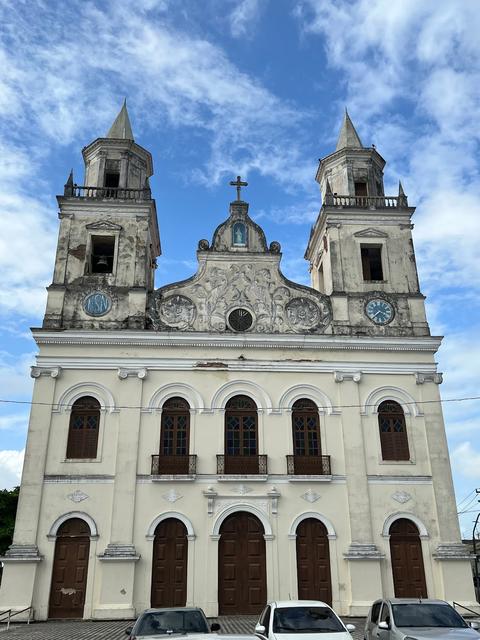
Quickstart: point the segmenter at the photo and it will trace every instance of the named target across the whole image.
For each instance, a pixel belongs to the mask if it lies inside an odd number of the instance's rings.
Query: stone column
[[[5,564],[0,595],[0,610],[10,609],[18,611],[34,605],[33,594],[37,565],[42,559],[38,547],[38,530],[39,520],[52,411],[55,394],[56,379],[61,373],[60,367],[34,367],[30,372],[35,381],[22,477],[22,482],[17,511],[13,542],[2,559]],[[28,619],[29,611],[15,619]]]
[[[143,397],[142,384],[147,374],[147,369],[118,369],[118,375],[124,387],[121,394],[125,400],[121,403],[136,407],[129,409],[121,409],[119,423],[114,490],[113,497],[110,543],[99,557],[103,564],[102,571],[102,582],[99,605],[95,612],[95,618],[127,618],[136,616],[133,599],[135,563],[141,558],[136,551],[133,541],[135,508],[139,432]]]
[[[434,561],[438,561],[442,582],[442,593],[434,595],[449,600],[454,600],[468,606],[476,603],[471,575],[470,558],[461,541],[448,448],[438,385],[442,382],[442,374],[417,372],[416,379],[424,413],[425,429],[433,483],[434,507],[436,509],[439,543],[433,554]]]
[[[359,385],[361,381],[361,373],[336,371],[333,378],[341,387],[338,396],[338,403],[342,408],[342,421],[350,535],[350,545],[343,557],[349,561],[351,588],[351,596],[350,615],[365,615],[372,601],[378,597],[381,580],[380,561],[383,557],[373,542],[371,511],[367,477],[367,470],[360,407]]]

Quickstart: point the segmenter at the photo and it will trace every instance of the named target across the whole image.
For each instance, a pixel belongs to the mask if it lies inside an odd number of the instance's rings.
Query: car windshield
[[[462,617],[448,604],[418,603],[407,603],[405,604],[392,604],[392,611],[395,624],[398,627],[429,627],[464,628],[468,626]]]
[[[283,607],[275,609],[273,621],[273,633],[312,633],[335,632],[345,632],[344,626],[331,609],[324,607]]]
[[[136,635],[163,635],[167,633],[209,633],[209,629],[205,619],[199,611],[160,611],[156,612],[146,612],[138,621],[138,626],[135,630]]]

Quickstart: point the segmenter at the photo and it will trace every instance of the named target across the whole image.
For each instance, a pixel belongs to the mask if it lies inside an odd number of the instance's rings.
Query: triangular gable
[[[353,235],[356,237],[367,237],[380,238],[384,238],[388,237],[388,234],[377,229],[372,228],[368,228],[357,232]]]
[[[96,222],[85,225],[87,229],[99,230],[120,231],[124,228],[117,224],[107,221],[100,221]]]

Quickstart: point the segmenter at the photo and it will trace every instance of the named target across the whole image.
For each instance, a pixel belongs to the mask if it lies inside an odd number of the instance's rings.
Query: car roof
[[[331,607],[323,601],[311,600],[289,600],[285,601],[271,601],[267,603],[276,607],[295,607],[316,606],[325,606],[329,608]]]
[[[193,611],[199,611],[203,613],[202,609],[198,607],[166,607],[164,608],[152,608],[146,609],[141,613],[164,612],[175,612],[180,611],[178,612]]]
[[[409,598],[390,598],[385,600],[389,601],[392,604],[420,604],[418,605],[427,604],[431,604],[446,605],[450,606],[446,601],[435,599],[410,598]]]

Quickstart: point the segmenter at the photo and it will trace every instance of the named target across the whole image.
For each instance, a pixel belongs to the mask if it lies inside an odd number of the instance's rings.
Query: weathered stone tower
[[[151,154],[135,142],[125,103],[105,138],[98,138],[83,149],[85,168],[84,186],[75,185],[72,172],[65,186],[64,195],[58,197],[60,226],[53,281],[48,290],[48,301],[43,327],[56,329],[76,328],[91,329],[144,328],[147,293],[153,290],[156,259],[161,253],[155,202],[150,195],[149,178],[154,172]]]
[[[323,195],[323,204],[318,218],[312,230],[305,257],[310,261],[312,282],[314,288],[330,297],[333,309],[333,333],[344,335],[429,336],[424,306],[424,297],[420,292],[411,229],[411,218],[416,208],[409,206],[400,182],[398,197],[384,196],[383,173],[385,161],[374,147],[364,147],[346,111],[335,151],[320,161],[316,177]]]

